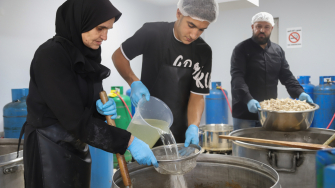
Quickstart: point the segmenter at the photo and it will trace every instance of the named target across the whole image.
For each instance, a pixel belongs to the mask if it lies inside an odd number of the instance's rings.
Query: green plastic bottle
[[[115,92],[117,92],[125,102],[127,105],[130,111],[130,113],[132,112],[131,105],[131,101],[129,96],[125,95],[123,95],[123,86],[114,86],[112,87],[111,88],[111,93],[107,95],[109,96],[107,97],[113,98],[114,102],[115,100],[117,111],[117,117],[115,120],[116,127],[126,130],[128,127],[131,121],[131,117],[126,107],[122,101],[119,97]],[[127,152],[124,154],[126,162],[128,162],[132,160],[132,157],[129,151],[125,151]],[[117,169],[118,163],[115,153],[113,156],[113,165],[115,169],[116,167]]]

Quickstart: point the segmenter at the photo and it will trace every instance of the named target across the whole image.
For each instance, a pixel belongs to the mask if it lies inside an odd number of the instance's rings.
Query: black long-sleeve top
[[[231,82],[233,110],[233,117],[236,118],[251,120],[258,120],[258,115],[248,111],[247,104],[252,98],[260,102],[271,98],[276,99],[277,97],[277,91],[278,79],[284,85],[292,98],[297,98],[304,91],[302,87],[293,75],[289,68],[289,65],[285,57],[285,53],[279,45],[269,41],[265,49],[250,38],[238,44],[233,51],[231,62],[231,68],[230,72],[232,78]]]
[[[90,145],[104,150],[109,152],[122,154],[126,151],[131,134],[125,130],[113,127],[105,123],[105,117],[99,114],[96,109],[95,103],[99,98],[99,93],[102,89],[102,80],[99,76],[102,67],[109,72],[109,69],[99,64],[91,64],[85,60],[85,58],[70,42],[63,38],[54,37],[43,44],[37,50],[31,63],[30,76],[29,94],[27,98],[27,111],[28,109],[27,123],[32,125],[36,128],[40,128],[49,126],[58,123],[70,133],[82,141]]]

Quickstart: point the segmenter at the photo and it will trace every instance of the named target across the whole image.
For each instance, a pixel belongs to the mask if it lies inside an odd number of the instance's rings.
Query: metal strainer
[[[183,143],[178,143],[180,144],[176,144],[178,149],[179,157],[179,159],[175,156],[170,157],[166,155],[166,148],[163,146],[152,148],[152,150],[159,164],[159,167],[154,169],[158,172],[162,174],[177,175],[182,175],[192,170],[196,165],[196,157],[200,154],[201,148],[200,146],[191,144],[189,147],[185,147]]]

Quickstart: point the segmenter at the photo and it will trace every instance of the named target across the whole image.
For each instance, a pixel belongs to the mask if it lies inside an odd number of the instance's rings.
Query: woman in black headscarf
[[[25,188],[71,188],[76,187],[85,188],[90,186],[91,158],[87,144],[91,145],[109,152],[124,154],[127,148],[131,152],[134,158],[141,164],[158,165],[156,160],[148,146],[143,142],[124,130],[107,125],[104,121],[106,115],[113,115],[112,119],[116,117],[115,102],[111,99],[104,106],[99,99],[99,92],[103,90],[101,81],[109,76],[110,70],[101,64],[101,42],[107,39],[107,32],[120,17],[121,13],[107,0],[68,0],[58,8],[56,18],[56,36],[42,44],[37,50],[31,63],[29,93],[27,100],[28,115],[27,120],[21,132],[25,134],[24,150]]]

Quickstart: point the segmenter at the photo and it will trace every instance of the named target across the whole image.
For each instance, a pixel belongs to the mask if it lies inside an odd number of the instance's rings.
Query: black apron
[[[56,124],[43,128],[36,128],[26,122],[22,128],[20,136],[19,145],[23,134],[25,134],[24,151],[25,174],[25,188],[32,188],[90,188],[91,168],[91,158],[88,145],[77,139],[60,125]],[[93,97],[97,98],[102,88],[102,81],[93,83]],[[91,105],[90,109],[92,112],[95,108],[95,103]],[[80,76],[77,77],[81,80]]]
[[[192,74],[193,70],[188,68],[180,67],[176,67],[171,65],[169,50],[171,40],[173,40],[173,30],[170,30],[167,34],[165,45],[163,60],[159,66],[158,76],[155,82],[151,88],[149,88],[150,95],[158,98],[168,105],[172,112],[173,116],[173,123],[170,129],[172,132],[177,143],[185,143],[185,133],[188,127],[187,108],[190,95],[190,90],[192,78]],[[192,47],[192,61],[195,62],[195,42],[191,43]],[[154,147],[158,146],[163,145],[162,141],[159,139]]]

